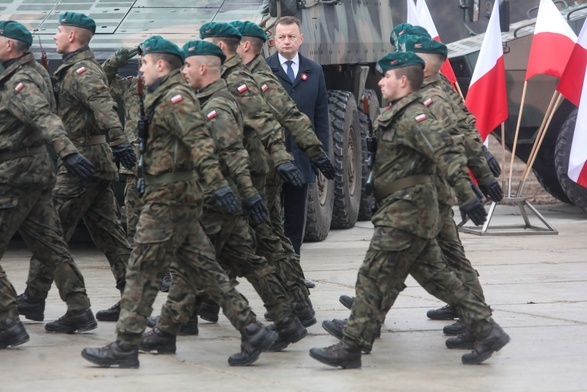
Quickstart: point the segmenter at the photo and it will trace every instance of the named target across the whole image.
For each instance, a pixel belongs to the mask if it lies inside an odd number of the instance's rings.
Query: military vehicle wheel
[[[280,1],[281,3],[281,16],[296,16],[297,12],[297,0],[269,0],[269,10],[270,16],[275,17],[277,16],[277,2]]]
[[[363,94],[369,99],[369,113],[365,114],[363,106],[359,104],[359,116],[361,131],[362,172],[361,191],[361,197],[358,217],[358,221],[367,221],[371,219],[371,205],[373,197],[372,195],[368,196],[365,191],[366,184],[370,173],[367,166],[368,154],[366,140],[369,131],[368,128],[368,114],[373,121],[379,114],[379,101],[376,92],[371,89],[366,89]]]
[[[347,229],[353,227],[357,221],[361,198],[362,170],[361,139],[361,131],[356,101],[352,93],[339,90],[328,91],[329,99],[329,110],[333,142],[334,164],[336,171],[334,186],[334,208],[331,229]]]
[[[572,204],[564,192],[557,175],[554,163],[555,138],[551,144],[543,143],[540,149],[536,160],[533,166],[533,172],[537,180],[541,185],[545,191],[557,199],[565,203]]]
[[[322,241],[327,237],[332,221],[332,214],[334,203],[334,181],[329,181],[319,172],[316,183],[308,184],[307,208],[306,217],[306,223],[304,237],[304,242],[318,242]]]
[[[577,108],[569,115],[563,124],[557,138],[555,150],[555,166],[558,178],[564,192],[574,206],[580,207],[583,211],[587,212],[587,189],[571,180],[567,174],[571,146],[578,113]]]

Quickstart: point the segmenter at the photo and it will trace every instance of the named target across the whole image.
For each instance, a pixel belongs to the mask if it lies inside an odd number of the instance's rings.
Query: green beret
[[[423,69],[425,66],[425,62],[413,52],[408,51],[404,52],[393,52],[386,55],[377,61],[376,66],[376,70],[383,75],[389,70],[395,69],[407,66],[415,65],[419,65]]]
[[[398,38],[397,42],[398,46],[398,50],[405,52],[406,51],[411,51],[415,53],[420,53],[441,54],[446,60],[447,54],[447,47],[443,43],[421,36],[412,35],[408,35],[404,34]]]
[[[82,28],[88,30],[94,34],[96,30],[96,25],[94,20],[83,14],[74,12],[65,12],[60,14],[59,19],[59,25],[68,26],[72,26]]]
[[[32,45],[33,39],[31,34],[27,28],[19,22],[13,21],[0,21],[0,36],[12,39],[21,41],[28,44],[29,46]]]
[[[163,38],[160,36],[156,35],[150,37],[143,42],[139,47],[139,52],[140,56],[148,54],[157,53],[169,54],[174,55],[180,58],[183,64],[184,58],[183,53],[181,49],[174,43]]]
[[[236,28],[240,32],[242,36],[254,37],[260,39],[264,42],[268,41],[267,40],[267,36],[264,30],[260,26],[255,23],[248,21],[234,21],[229,23]]]
[[[412,25],[408,23],[400,24],[393,29],[390,35],[390,42],[393,46],[397,46],[397,41],[399,37],[405,34],[423,36],[428,38],[432,38],[431,37],[427,30],[420,26]]]
[[[224,63],[226,56],[218,45],[210,42],[199,40],[194,40],[186,43],[183,47],[183,53],[185,58],[190,56],[203,55],[211,55],[219,57],[222,63]]]
[[[220,22],[210,22],[201,26],[199,31],[201,40],[210,37],[232,37],[240,39],[242,38],[242,36],[238,29],[228,23]]]

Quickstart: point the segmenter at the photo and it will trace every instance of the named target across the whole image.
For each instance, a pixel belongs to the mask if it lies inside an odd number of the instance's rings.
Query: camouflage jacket
[[[285,90],[265,60],[262,56],[258,56],[253,60],[247,66],[261,90],[265,100],[269,105],[275,118],[292,136],[296,145],[307,154],[310,159],[315,159],[326,155],[321,143],[314,131],[311,121],[306,115],[299,111],[294,101]]]
[[[112,154],[108,144],[87,144],[86,137],[106,135],[110,145],[114,146],[127,141],[117,114],[116,107],[108,88],[106,78],[99,63],[95,60],[93,52],[88,49],[72,53],[69,57],[65,56],[65,62],[53,73],[56,84],[54,88],[58,98],[58,111],[69,137],[84,156],[88,158],[96,167],[95,176],[104,179],[112,179],[116,177],[116,171],[113,163]]]
[[[61,120],[56,113],[56,106],[49,74],[41,65],[37,63],[31,53],[28,53],[7,67],[0,76],[0,154],[22,151],[27,148],[44,147],[44,142],[50,143],[60,158],[76,152],[76,148],[67,136]],[[52,188],[55,178],[54,168],[48,153],[42,153],[8,160],[0,161],[0,184],[22,187],[30,186],[48,188]]]
[[[244,200],[255,196],[258,192],[253,186],[249,170],[249,156],[243,145],[243,133],[244,123],[239,105],[234,98],[228,91],[226,83],[222,78],[197,93],[198,100],[207,119],[207,124],[211,136],[215,143],[219,156],[220,167],[225,179],[230,183],[236,193]],[[212,193],[208,187],[204,186],[206,197],[206,206],[216,208],[217,204],[212,198]]]
[[[179,70],[175,70],[160,80],[154,91],[147,94],[145,104],[146,113],[150,121],[145,156],[145,174],[152,176],[157,176],[196,172],[197,181],[205,182],[212,191],[228,185],[220,170],[214,143],[206,126],[206,121],[194,92],[185,82]],[[195,181],[181,181],[147,186],[143,199],[145,203],[184,204],[197,204],[201,202],[201,186]]]
[[[286,151],[285,143],[281,127],[272,114],[270,109],[261,94],[260,90],[251,74],[244,65],[239,54],[224,63],[222,69],[222,77],[227,83],[229,91],[233,94],[242,109],[245,126],[244,132],[245,142],[245,147],[249,153],[251,174],[258,175],[266,174],[271,167],[293,160],[292,156]],[[268,161],[268,152],[273,162]]]
[[[438,169],[456,191],[461,204],[474,200],[475,196],[471,190],[462,147],[457,143],[421,102],[422,97],[417,91],[402,98],[386,109],[376,120],[374,124],[377,134],[378,144],[373,172],[375,192],[401,179],[416,175],[434,175]],[[436,190],[432,181],[400,189],[378,200],[379,208],[371,219],[376,226],[387,226],[403,230],[424,238],[433,238],[437,235],[438,205]]]

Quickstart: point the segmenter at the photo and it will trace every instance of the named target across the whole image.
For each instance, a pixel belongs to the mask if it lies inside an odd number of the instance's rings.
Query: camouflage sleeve
[[[8,107],[12,114],[26,124],[29,124],[36,129],[40,131],[46,141],[52,145],[58,156],[62,158],[78,151],[69,138],[68,138],[62,122],[59,116],[52,112],[50,105],[40,88],[31,80],[27,78],[14,79],[13,99],[9,99],[11,103]]]
[[[115,54],[114,54],[102,63],[102,68],[105,73],[107,77],[108,83],[111,84],[117,77],[118,70],[119,68],[119,64],[117,58]]]

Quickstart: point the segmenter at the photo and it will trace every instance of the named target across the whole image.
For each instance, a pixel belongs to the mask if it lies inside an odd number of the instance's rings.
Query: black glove
[[[370,210],[372,214],[372,215],[376,213],[378,209],[378,207],[376,199],[373,197],[371,202],[370,205]]]
[[[494,177],[491,181],[485,184],[479,184],[479,188],[484,195],[489,198],[495,202],[500,202],[503,198],[504,195],[502,189],[497,181]]]
[[[84,181],[91,181],[93,178],[95,169],[93,164],[84,156],[78,152],[76,152],[65,156],[62,160],[64,165],[70,173],[74,175]]]
[[[479,199],[475,198],[470,202],[460,206],[461,215],[463,222],[469,217],[475,225],[480,225],[484,223],[486,219],[487,213],[483,205]]]
[[[324,176],[329,180],[333,180],[335,177],[335,169],[331,162],[329,158],[325,156],[312,160],[312,168],[316,175],[318,175],[318,170],[323,173]]]
[[[256,194],[256,195],[248,199],[243,202],[243,211],[245,218],[249,219],[252,226],[256,226],[269,219],[269,212],[268,208],[265,203],[260,194]]]
[[[290,161],[276,166],[277,172],[280,176],[285,182],[290,184],[295,187],[303,187],[303,181],[301,173],[297,167]]]
[[[239,201],[237,197],[233,191],[230,186],[225,186],[220,188],[213,192],[213,195],[218,205],[227,212],[231,214],[235,214],[239,208]]]
[[[484,194],[483,196],[483,194],[477,185],[471,180],[470,179],[470,184],[473,191],[477,198],[481,201],[483,201]]]
[[[146,188],[145,180],[144,178],[140,178],[137,180],[136,189],[139,196],[140,197],[142,197],[144,195]]]
[[[135,153],[132,146],[129,142],[124,142],[124,143],[111,147],[114,156],[115,162],[120,163],[128,169],[132,169],[136,165],[137,159]]]
[[[494,177],[499,177],[501,173],[501,168],[498,162],[492,153],[488,150],[486,150],[485,153],[485,157],[489,167]]]
[[[121,67],[127,64],[131,58],[132,58],[137,55],[138,51],[138,47],[136,47],[131,49],[125,48],[121,48],[117,50],[115,54],[117,62],[119,67]]]

